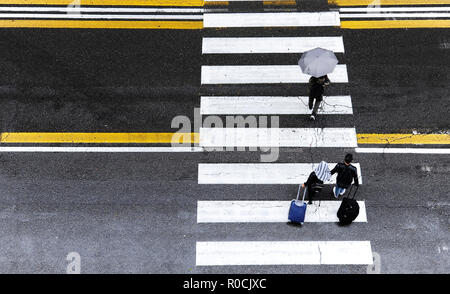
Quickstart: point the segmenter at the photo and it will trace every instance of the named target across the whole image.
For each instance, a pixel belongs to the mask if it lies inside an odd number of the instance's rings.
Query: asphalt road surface
[[[69,252],[77,252],[81,259],[81,273],[248,274],[351,273],[450,273],[450,215],[449,203],[450,176],[449,138],[433,144],[351,144],[358,134],[426,134],[449,137],[450,35],[448,28],[343,29],[338,26],[272,26],[246,27],[190,29],[0,28],[0,127],[2,133],[40,132],[133,133],[156,133],[177,132],[171,121],[181,114],[194,123],[195,109],[200,107],[201,97],[222,96],[307,96],[306,83],[287,83],[245,82],[252,76],[243,76],[240,83],[207,83],[201,66],[296,65],[302,52],[201,54],[203,38],[260,37],[334,37],[343,41],[344,52],[335,52],[340,64],[345,64],[348,82],[332,82],[324,97],[351,96],[351,112],[343,115],[331,106],[330,114],[319,114],[316,121],[309,121],[309,114],[247,113],[279,118],[279,128],[315,129],[340,128],[356,132],[352,138],[339,138],[333,147],[318,135],[299,135],[307,141],[313,137],[313,146],[280,147],[278,158],[262,171],[269,183],[258,184],[258,175],[245,168],[261,164],[262,150],[216,151],[201,149],[191,152],[132,152],[9,152],[1,147],[171,147],[167,144],[134,144],[124,143],[98,144],[60,143],[48,144],[28,142],[0,143],[0,273],[66,273]],[[342,227],[325,213],[321,221],[294,225],[284,221],[233,221],[233,209],[221,211],[229,222],[199,221],[201,204],[207,201],[247,201],[249,207],[259,201],[267,201],[267,207],[278,208],[296,197],[298,182],[284,176],[274,165],[341,162],[347,152],[353,153],[362,181],[357,196],[365,211],[364,220]],[[296,5],[284,5],[264,8],[260,3],[234,3],[205,13],[261,13],[336,12],[339,8],[324,1],[297,1]],[[332,185],[328,183],[307,210],[320,211],[337,201],[332,195]],[[366,147],[428,149],[420,153],[365,153]],[[223,172],[220,164],[243,164],[230,174]],[[209,183],[204,183],[203,164],[219,169],[208,174]],[[230,244],[241,255],[219,250],[221,244]],[[262,248],[244,251],[251,242],[260,242]],[[225,183],[230,178],[241,183]],[[217,115],[225,121],[226,113]]]

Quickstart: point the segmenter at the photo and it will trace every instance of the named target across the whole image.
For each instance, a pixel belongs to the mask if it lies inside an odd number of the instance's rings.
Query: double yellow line
[[[163,20],[147,21],[100,20],[60,20],[38,19],[2,19],[0,22],[0,28],[59,28],[102,29],[173,29],[196,30],[204,28],[202,19],[197,21],[187,20],[177,20],[167,21]],[[72,6],[76,5],[83,6],[149,6],[153,7],[157,6],[164,7],[203,7],[205,1],[201,0],[0,0],[0,5],[45,5]]]
[[[54,5],[65,6],[72,5],[91,6],[95,5],[96,6],[176,6],[203,7],[204,1],[202,0],[0,0],[0,4],[5,5]]]
[[[415,19],[413,20],[371,20],[341,21],[341,28],[348,29],[388,29],[411,28],[450,28],[450,19]],[[346,6],[390,6],[397,5],[401,6],[422,5],[450,5],[450,0],[380,0],[376,1],[370,0],[328,0],[329,5]]]
[[[200,143],[200,133],[79,133],[71,132],[67,133],[49,132],[5,132],[0,134],[0,143],[63,143],[86,144],[167,144],[174,143],[181,144],[189,144]],[[357,134],[358,144],[394,144],[417,145],[427,144],[428,145],[446,145],[450,144],[450,134],[401,134],[396,133],[392,134]]]

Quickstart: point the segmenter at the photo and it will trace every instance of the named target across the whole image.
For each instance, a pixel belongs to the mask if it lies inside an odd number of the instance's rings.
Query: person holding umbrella
[[[310,117],[311,120],[315,120],[321,101],[322,103],[325,86],[327,86],[331,83],[327,75],[321,77],[317,78],[315,77],[311,77],[309,81],[309,107],[310,111],[312,108],[312,113]]]
[[[314,121],[317,114],[318,109],[323,98],[325,86],[329,86],[330,81],[327,75],[328,74],[333,72],[338,62],[337,58],[332,51],[321,48],[318,47],[303,53],[298,63],[303,73],[313,76],[309,79],[309,109],[313,109],[313,111],[310,118]]]

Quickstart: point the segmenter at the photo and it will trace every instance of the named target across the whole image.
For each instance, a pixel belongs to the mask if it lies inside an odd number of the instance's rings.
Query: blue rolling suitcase
[[[288,218],[291,222],[298,223],[303,223],[304,221],[307,207],[307,203],[304,202],[305,197],[306,193],[307,187],[304,188],[303,198],[301,202],[298,200],[300,192],[301,186],[300,184],[299,187],[296,199],[291,201]]]

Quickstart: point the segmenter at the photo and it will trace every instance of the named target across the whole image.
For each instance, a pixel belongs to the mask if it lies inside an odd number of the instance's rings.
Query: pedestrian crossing
[[[222,66],[202,66],[201,71],[201,80],[202,84],[251,84],[300,83],[308,83],[310,76],[303,74],[299,66],[297,65],[248,65]],[[335,83],[348,83],[348,78],[346,65],[342,64],[338,64],[334,72],[328,75],[330,79]]]
[[[207,148],[210,147],[307,147],[311,148],[326,147],[357,147],[357,140],[355,128],[265,128],[219,128],[200,128],[200,145]]]
[[[344,265],[348,264],[359,265],[373,264],[370,242],[366,241],[230,241],[227,242],[197,242],[196,247],[196,258],[197,266],[251,265]]]
[[[304,75],[296,62],[291,64],[275,63],[272,59],[271,64],[239,64],[239,58],[234,59],[233,64],[222,64],[220,58],[207,59],[201,68],[201,83],[203,87],[208,86],[208,95],[200,96],[200,112],[203,124],[199,131],[199,146],[206,149],[221,147],[236,151],[243,147],[258,148],[270,147],[281,148],[358,148],[355,126],[318,126],[313,123],[291,128],[275,125],[270,126],[252,125],[252,119],[258,116],[275,116],[296,115],[307,118],[311,113],[308,96],[297,96],[287,95],[282,91],[276,95],[241,95],[235,88],[221,89],[225,85],[257,86],[278,85],[298,85],[305,88],[311,76]],[[335,27],[340,25],[339,13],[333,12],[226,13],[208,13],[204,14],[205,35],[203,39],[202,52],[204,56],[229,56],[232,61],[234,56],[271,54],[286,55],[298,54],[297,62],[303,52],[317,47],[321,47],[341,54],[345,53],[343,37],[336,34]],[[314,241],[308,240],[288,241],[284,240],[262,241],[258,239],[229,241],[207,240],[196,243],[196,266],[289,265],[363,265],[372,264],[372,254],[370,241]],[[298,185],[305,182],[319,162],[259,163],[217,163],[198,163],[198,185],[232,185],[237,188],[241,185]],[[246,199],[240,199],[224,200],[198,199],[197,204],[197,225],[213,224],[220,225],[236,223],[245,224],[286,223],[291,199]],[[305,223],[336,223],[340,201],[331,199],[314,202],[308,206]],[[350,93],[328,93],[317,113],[323,116],[339,115],[352,117],[354,111]],[[335,71],[328,76],[333,84],[349,84],[346,62],[337,65]],[[257,29],[262,28],[280,28],[279,32],[295,30],[295,35],[259,35]],[[354,224],[359,226],[367,223],[366,202],[359,199],[360,213]],[[239,117],[242,124],[227,125],[208,118],[220,116]],[[361,164],[357,162],[353,164],[358,170],[359,183],[363,184]],[[214,95],[214,89],[220,89],[223,95]],[[336,173],[332,178],[328,185],[336,183]],[[244,35],[237,35],[238,29],[246,30]],[[310,31],[320,27],[319,34]],[[328,164],[331,170],[336,164],[332,162]],[[330,28],[330,32],[324,34],[324,28]],[[214,121],[210,126],[206,123],[210,121]]]
[[[297,184],[306,182],[309,175],[319,163],[200,163],[198,166],[198,184],[258,184],[262,185],[267,184]],[[362,180],[360,164],[353,163],[357,170],[359,183],[362,184]],[[336,174],[332,176],[331,184],[335,184],[336,180]],[[329,168],[332,169],[337,163],[329,163]]]
[[[332,37],[248,37],[226,38],[216,37],[212,38],[208,37],[203,38],[202,51],[203,54],[230,54],[283,53],[301,53],[319,47],[338,53],[344,53],[343,37],[339,36],[334,36]]]
[[[217,96],[202,96],[200,103],[201,115],[243,115],[247,114],[258,115],[306,115],[312,113],[308,106],[308,96]],[[351,96],[327,96],[322,108],[317,113],[325,115],[353,115]]]
[[[197,212],[197,223],[288,223],[288,214],[291,201],[241,201],[198,201]],[[313,201],[313,204],[308,204],[305,217],[305,223],[316,223],[338,222],[337,213],[339,208],[340,202],[331,200],[332,201]],[[360,213],[354,222],[367,222],[366,210],[364,201],[358,201],[360,208]]]

